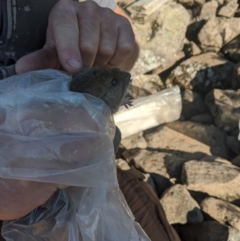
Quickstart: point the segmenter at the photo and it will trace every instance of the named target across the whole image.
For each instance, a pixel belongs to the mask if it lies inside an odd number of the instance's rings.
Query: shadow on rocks
[[[195,76],[191,81],[191,85],[194,91],[201,94],[205,96],[213,89],[231,89],[235,90],[240,87],[239,86],[239,81],[237,77],[237,72],[235,68],[234,70],[234,64],[230,62],[225,62],[227,63],[216,65],[217,66],[212,66],[198,70]],[[218,58],[221,59],[221,57]]]
[[[156,148],[147,148],[148,151],[154,151],[163,152],[175,155],[179,157],[181,157],[183,158],[187,161],[192,160],[198,160],[207,155],[206,153],[202,152],[195,152],[179,151],[170,149]]]
[[[229,236],[229,230],[227,226],[219,224],[219,223],[212,221],[208,221],[199,224],[183,225],[175,225],[174,227],[177,231],[182,241],[227,241]]]

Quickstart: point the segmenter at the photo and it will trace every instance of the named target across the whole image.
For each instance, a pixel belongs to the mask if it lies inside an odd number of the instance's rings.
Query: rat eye
[[[117,80],[119,79],[113,78],[111,84],[113,85],[111,86],[115,86],[118,85],[119,81]]]

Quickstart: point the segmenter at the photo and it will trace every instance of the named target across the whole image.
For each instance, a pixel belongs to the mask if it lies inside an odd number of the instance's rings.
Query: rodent
[[[119,70],[121,69],[116,68],[94,67],[84,69],[80,72],[72,76],[72,80],[69,85],[69,89],[75,92],[86,93],[94,96],[101,99],[108,105],[110,109],[112,114],[113,114],[119,109],[120,105],[124,104],[127,108],[128,105],[131,106],[131,102],[125,102],[124,98],[126,94],[128,88],[131,81],[131,76],[129,73]]]

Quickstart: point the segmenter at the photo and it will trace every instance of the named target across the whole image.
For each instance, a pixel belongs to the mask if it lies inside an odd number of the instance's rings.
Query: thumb
[[[35,70],[46,69],[52,68],[53,69],[60,69],[61,66],[57,55],[56,49],[46,45],[41,49],[36,51],[22,57],[16,62],[15,69],[17,74],[19,74]]]

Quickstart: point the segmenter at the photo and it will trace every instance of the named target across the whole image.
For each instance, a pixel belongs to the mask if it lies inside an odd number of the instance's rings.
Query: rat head
[[[109,69],[104,67],[94,67],[85,69],[79,73],[74,75],[69,87],[71,91],[83,93],[87,93],[103,100],[110,108],[112,113],[116,112],[123,101],[127,91],[127,89],[131,81],[130,78],[130,74],[122,71],[116,68]]]

